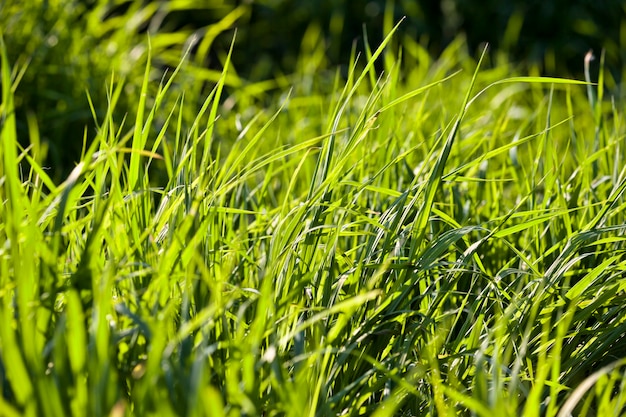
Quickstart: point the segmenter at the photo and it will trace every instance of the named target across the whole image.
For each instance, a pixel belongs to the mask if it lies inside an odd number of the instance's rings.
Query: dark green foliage
[[[419,42],[435,55],[439,55],[446,46],[460,34],[464,34],[471,50],[478,51],[486,41],[490,43],[494,50],[504,50],[514,60],[521,63],[541,64],[550,75],[582,75],[582,58],[590,48],[599,53],[602,48],[607,50],[607,66],[616,78],[621,79],[621,65],[624,61],[621,43],[620,27],[626,18],[626,13],[622,1],[612,0],[600,2],[586,0],[568,1],[515,0],[511,1],[450,0],[446,1],[372,0],[345,1],[313,0],[260,0],[252,2],[249,14],[238,24],[242,35],[238,46],[247,56],[263,63],[264,70],[257,68],[247,68],[244,74],[269,76],[271,69],[292,72],[305,32],[310,25],[319,26],[328,42],[327,53],[333,64],[346,64],[353,44],[363,45],[365,33],[372,44],[379,44],[383,35],[383,17],[386,9],[392,7],[394,21],[406,16],[406,22],[398,32]]]
[[[136,84],[137,72],[130,74],[145,62],[145,34],[151,35],[155,69],[152,80],[158,81],[166,70],[170,72],[187,49],[194,59],[187,65],[197,67],[192,76],[180,81],[189,99],[198,102],[212,88],[237,28],[237,35],[232,64],[240,78],[232,87],[297,73],[303,57],[319,45],[324,45],[319,71],[341,65],[345,76],[353,49],[363,51],[366,44],[380,44],[385,31],[384,13],[394,22],[406,17],[398,32],[397,40],[410,39],[422,45],[435,57],[463,33],[471,51],[480,51],[484,42],[490,42],[493,59],[500,51],[527,68],[538,63],[545,74],[582,76],[582,59],[588,49],[606,50],[605,67],[608,71],[607,86],[614,91],[622,76],[623,51],[620,29],[625,13],[620,1],[514,1],[510,2],[457,0],[441,1],[368,1],[292,0],[226,1],[214,3],[147,1],[71,1],[24,2],[12,0],[0,5],[0,26],[7,41],[9,57],[19,70],[29,66],[16,94],[17,124],[21,134],[29,131],[29,116],[35,114],[47,163],[52,169],[56,180],[65,177],[79,159],[84,139],[90,144],[97,130],[86,94],[90,93],[96,116],[101,117],[107,110],[106,83],[110,83],[111,70],[128,79],[116,116],[127,115],[134,120],[133,107],[124,103],[136,101],[140,86]],[[261,92],[278,87],[273,81],[261,87]],[[84,135],[78,137],[72,133],[84,129]],[[290,83],[288,78],[279,83],[284,87]]]

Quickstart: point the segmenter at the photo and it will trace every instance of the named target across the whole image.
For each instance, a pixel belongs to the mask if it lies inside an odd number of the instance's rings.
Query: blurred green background
[[[381,0],[297,0],[293,1],[267,0],[250,2],[250,10],[241,20],[238,46],[257,62],[261,62],[269,71],[261,74],[258,68],[249,70],[255,75],[270,76],[270,69],[278,68],[288,72],[293,69],[293,57],[298,51],[303,34],[312,23],[319,25],[329,40],[328,56],[334,64],[344,63],[354,42],[362,43],[364,26],[371,44],[377,44],[383,37],[382,24],[385,8],[392,7],[395,22],[405,15],[406,19],[399,32],[418,41],[434,55],[438,55],[453,39],[462,34],[466,37],[470,50],[481,50],[483,42],[488,42],[493,48],[510,54],[510,58],[520,63],[541,65],[548,75],[582,74],[583,55],[591,48],[597,52],[606,48],[607,60],[617,72],[626,54],[623,44],[626,37],[626,30],[623,26],[626,4],[618,0],[597,1],[593,0],[511,0],[507,1],[487,0],[399,0],[392,2]],[[241,55],[236,55],[241,60],[246,58]]]
[[[35,149],[51,168],[54,179],[61,180],[78,160],[84,141],[89,142],[97,127],[87,97],[89,93],[96,116],[101,118],[108,106],[107,85],[123,80],[125,87],[115,113],[122,129],[131,129],[147,57],[147,33],[150,37],[154,69],[150,75],[157,88],[159,79],[179,63],[184,50],[191,48],[190,59],[179,81],[179,92],[184,91],[188,102],[199,104],[217,80],[236,29],[237,33],[233,56],[233,78],[226,84],[232,90],[248,88],[248,104],[254,99],[265,100],[281,93],[298,79],[286,76],[298,73],[302,54],[320,54],[315,70],[345,67],[353,50],[364,51],[365,38],[373,48],[383,39],[385,15],[395,22],[406,16],[396,39],[395,48],[411,39],[436,58],[455,38],[464,37],[470,55],[477,56],[486,41],[491,45],[492,62],[503,56],[523,72],[531,70],[547,75],[583,78],[583,58],[588,50],[605,51],[607,86],[613,94],[622,96],[620,85],[626,53],[626,4],[617,0],[498,1],[494,0],[389,1],[379,0],[227,0],[197,1],[52,0],[40,1],[4,0],[0,5],[0,27],[19,86],[15,90],[20,136],[25,147],[36,137]]]

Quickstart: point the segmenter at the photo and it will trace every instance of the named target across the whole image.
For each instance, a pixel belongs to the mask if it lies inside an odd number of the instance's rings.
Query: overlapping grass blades
[[[145,62],[134,122],[114,118],[125,83],[112,77],[107,93],[109,107],[92,143],[67,179],[58,186],[49,179],[36,151],[37,129],[31,128],[33,147],[21,150],[13,120],[13,95],[19,79],[2,47],[2,159],[0,243],[0,409],[7,415],[183,415],[187,416],[290,415],[546,415],[623,410],[622,359],[624,348],[624,180],[621,111],[602,102],[602,81],[596,101],[589,102],[580,81],[516,76],[514,68],[493,66],[484,55],[476,63],[459,41],[429,68],[406,68],[403,58],[424,62],[425,51],[407,40],[408,48],[389,49],[395,28],[387,16],[388,37],[363,63],[355,57],[345,80],[337,72],[304,73],[307,89],[296,84],[268,109],[242,91],[228,91],[229,54],[210,94],[196,107],[176,87],[185,63],[160,83],[152,80],[150,59]],[[329,92],[326,77],[334,77],[335,87]]]

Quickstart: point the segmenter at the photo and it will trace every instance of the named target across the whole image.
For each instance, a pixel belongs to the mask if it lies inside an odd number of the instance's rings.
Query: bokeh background
[[[218,79],[236,30],[236,38],[232,59],[232,77],[226,84],[231,90],[256,85],[259,90],[254,97],[267,101],[298,80],[287,76],[298,73],[303,54],[320,54],[316,69],[346,67],[353,51],[362,52],[366,42],[374,48],[384,37],[385,19],[396,22],[405,17],[394,42],[396,48],[413,41],[435,58],[452,42],[461,39],[471,56],[478,56],[485,43],[490,43],[491,64],[499,57],[512,63],[521,72],[531,71],[543,75],[583,78],[583,58],[592,49],[597,57],[604,53],[607,89],[615,96],[622,97],[623,64],[626,59],[626,4],[620,0],[418,0],[204,0],[45,0],[4,0],[0,5],[0,28],[14,72],[15,101],[22,144],[35,146],[45,158],[55,179],[60,181],[79,159],[84,142],[88,143],[109,103],[111,85],[122,82],[126,85],[115,109],[117,121],[125,119],[127,128],[131,127],[148,56],[146,44],[149,34],[153,68],[151,78],[156,83],[179,63],[184,50],[192,50],[179,82],[189,102],[200,102]],[[595,62],[596,77],[599,64],[598,58]]]
[[[318,25],[329,40],[328,56],[334,64],[345,62],[353,44],[362,42],[364,31],[373,45],[379,43],[383,35],[383,16],[387,7],[392,8],[395,20],[407,17],[399,32],[425,45],[435,57],[452,41],[460,35],[465,36],[470,50],[479,50],[486,41],[495,49],[509,53],[511,58],[521,64],[539,64],[548,75],[581,75],[583,58],[588,49],[598,52],[605,48],[608,61],[617,78],[626,53],[624,42],[626,35],[624,24],[626,3],[619,0],[596,1],[592,0],[438,0],[399,0],[392,2],[381,0],[297,0],[291,1],[268,0],[249,2],[249,12],[241,18],[238,47],[246,53],[235,55],[241,60],[251,57],[269,70],[262,72],[260,68],[251,69],[252,75],[269,76],[271,70],[291,71],[304,33],[311,24]],[[186,17],[180,16],[180,24],[186,21]],[[201,18],[194,20],[195,24],[202,22]]]

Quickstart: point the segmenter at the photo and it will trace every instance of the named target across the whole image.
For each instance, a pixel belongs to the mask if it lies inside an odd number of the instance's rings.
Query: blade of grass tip
[[[452,148],[462,120],[470,102],[470,97],[477,78],[480,67],[488,48],[488,44],[483,50],[464,99],[460,113],[455,122],[445,142],[444,147],[437,160],[434,168],[426,186],[424,200],[413,228],[413,231],[416,236],[412,243],[409,256],[412,258],[415,254],[417,250],[417,245],[420,245],[426,231],[432,208],[434,202],[435,194],[441,183],[443,175],[443,171]]]
[[[144,148],[147,137],[147,126],[144,132],[144,115],[148,91],[148,87],[151,64],[151,45],[149,37],[148,40],[148,53],[140,95],[134,129],[132,144],[132,149],[138,150]],[[133,152],[130,156],[130,162],[128,178],[128,192],[130,193],[134,190],[139,177],[140,159],[140,154]]]
[[[354,42],[351,49],[350,58],[348,62],[348,72],[347,77],[343,81],[339,71],[337,72],[337,76],[335,80],[334,91],[338,91],[341,84],[341,92],[335,104],[331,116],[335,115],[354,84],[357,69],[357,65],[361,55],[356,48],[356,42]],[[332,116],[330,120],[333,120]]]
[[[100,127],[97,115],[91,94],[89,93],[88,89],[85,89],[85,93],[90,111],[91,113],[96,131],[100,131]],[[107,99],[109,99],[108,94],[108,90],[107,93]]]
[[[278,109],[246,145],[243,150],[235,154],[231,153],[226,163],[228,169],[221,170],[218,178],[215,183],[222,184],[223,179],[224,180],[228,181],[228,178],[241,168],[240,166],[245,159],[248,158],[248,154],[256,147],[266,131],[272,124],[288,104],[291,96],[291,91],[290,89],[285,99]],[[234,159],[229,158],[232,155]]]
[[[164,159],[164,157],[158,154],[158,149],[163,141],[171,120],[174,114],[175,114],[176,108],[179,104],[177,99],[170,112],[163,123],[152,146],[152,149],[149,151],[140,150],[139,152],[143,154],[144,156],[148,156],[149,158],[146,164],[146,168],[147,170],[154,159]]]
[[[368,63],[372,58],[372,53],[371,48],[369,44],[369,40],[365,23],[362,26],[364,45],[365,52]],[[376,75],[375,68],[372,66],[368,72],[370,80],[370,89],[374,89],[376,85]]]
[[[370,74],[370,70],[387,45],[390,41],[392,37],[404,20],[403,17],[388,34],[368,61],[365,67],[344,99],[335,112],[328,130],[331,132],[327,143],[320,155],[318,159],[314,173],[314,178],[311,185],[307,199],[309,199],[315,194],[315,190],[324,182],[328,174],[334,148],[335,137],[339,124],[344,112],[353,96],[362,82],[364,78]]]
[[[228,53],[225,60],[223,70],[217,84],[213,101],[209,114],[205,140],[206,142],[203,151],[201,163],[200,167],[207,167],[210,165],[209,158],[213,136],[214,124],[215,119],[216,119],[221,97],[226,80],[237,35],[237,31],[235,30]]]
[[[114,145],[106,141],[114,138],[114,128],[113,113],[124,86],[124,81],[123,79],[116,83],[115,80],[115,75],[112,71],[109,84],[106,92],[107,104],[107,110],[100,124],[91,95],[87,89],[85,92],[97,134],[90,147],[86,148],[87,138],[87,131],[85,130],[83,138],[83,146],[81,152],[81,161],[90,161],[99,145],[101,150],[103,141],[109,147]]]
[[[385,4],[383,15],[383,33],[389,33],[393,29],[393,25],[395,8],[395,0],[388,0]],[[396,57],[392,54],[386,54],[384,58],[384,68],[390,73],[391,68],[396,64],[400,64],[400,61],[396,61]],[[400,53],[402,49],[398,48]],[[393,48],[394,52],[397,48]]]
[[[159,88],[154,100],[154,104],[150,112],[144,125],[146,128],[150,125],[166,94],[169,90],[185,62],[186,62],[191,49],[195,45],[196,41],[195,36],[189,41],[189,45],[185,50],[179,62],[165,84],[163,84],[163,79],[161,81]],[[170,113],[170,116],[166,119],[165,124],[161,129],[160,135],[155,142],[152,153],[155,153],[155,151],[162,138],[161,134],[163,134],[167,127],[167,125],[171,116],[177,107],[175,103]],[[164,79],[165,75],[166,74],[162,74]],[[143,147],[139,149],[143,151]],[[138,149],[132,148],[136,151]]]
[[[414,90],[401,96],[396,98],[378,110],[382,113],[399,104],[425,92],[432,88],[449,80],[459,74],[463,70],[458,70],[444,78],[421,87]]]
[[[603,49],[600,56],[600,67],[598,76],[597,91],[597,100],[595,104],[595,109],[596,122],[599,124],[601,121],[601,104],[603,100],[604,96],[604,79],[605,57],[605,50]]]
[[[595,84],[585,81],[554,77],[523,76],[511,77],[496,81],[488,85],[477,93],[465,106],[468,107],[484,93],[492,87],[503,84],[516,83],[541,84],[571,85],[576,85],[587,86]]]
[[[545,128],[540,136],[539,144],[537,148],[538,152],[535,162],[532,166],[531,178],[544,177],[542,176],[552,174],[552,170],[550,154],[549,139],[549,127],[551,123],[551,117],[553,105],[554,88],[554,84],[552,84],[550,90],[546,112]],[[546,201],[548,198],[552,182],[546,180],[544,188],[544,194]]]
[[[578,300],[583,293],[589,288],[593,288],[593,284],[601,278],[603,273],[615,262],[620,260],[622,254],[613,256],[594,268],[572,287],[567,292],[564,297],[569,300]]]
[[[468,162],[456,168],[444,175],[443,180],[452,181],[461,176],[461,173],[480,164],[482,161],[491,159],[506,152],[511,152],[511,149],[518,147],[546,133],[546,130],[541,131],[521,138],[518,136],[512,141],[502,146],[488,151],[484,153],[478,158]],[[571,122],[571,118],[569,117],[548,127],[548,129],[553,130],[562,125],[568,122]]]
[[[41,164],[42,162],[42,155],[40,150],[41,136],[37,125],[36,116],[32,113],[27,113],[27,120],[29,135],[32,144],[37,144],[33,150],[33,157],[25,153],[25,158],[36,176],[34,193],[31,201],[38,202],[42,193],[47,188],[51,194],[56,191],[56,185],[45,171]],[[42,182],[45,188],[41,186]]]
[[[588,83],[587,88],[587,95],[590,106],[592,110],[595,108],[595,102],[594,95],[591,82],[590,69],[590,62],[594,60],[595,58],[592,50],[589,50],[585,56],[584,61],[584,71],[585,79]]]
[[[174,149],[173,153],[167,141],[162,141],[162,153],[164,158],[167,177],[170,183],[174,180],[174,156],[178,153]],[[180,143],[183,129],[182,128],[185,95],[183,90],[180,97],[178,108],[178,113],[174,141],[176,147]]]
[[[240,5],[229,13],[219,21],[209,26],[206,31],[200,43],[197,48],[197,52],[194,57],[196,65],[202,67],[204,64],[204,60],[208,55],[215,39],[220,35],[234,26],[240,18],[248,12],[249,6],[245,5]]]
[[[603,127],[602,108],[602,104],[604,93],[604,72],[605,52],[604,48],[601,53],[597,87],[597,99],[593,106],[594,113],[595,129],[593,153],[594,154],[606,144],[601,142],[603,137],[602,132]],[[598,159],[594,159],[592,163],[593,171],[593,178],[596,178],[598,174]],[[608,152],[604,152],[607,159],[609,158]],[[606,162],[610,164],[610,161]]]

